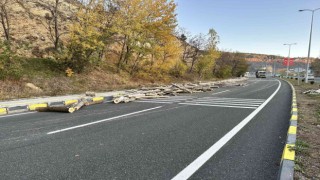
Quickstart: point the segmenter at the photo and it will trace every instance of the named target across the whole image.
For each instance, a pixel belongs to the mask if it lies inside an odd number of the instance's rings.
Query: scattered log
[[[113,99],[113,101],[116,105],[117,104],[122,102],[127,103],[134,100],[134,98],[124,97],[126,96],[119,96],[121,97],[117,97]]]
[[[74,111],[74,109],[69,107],[70,106],[53,106],[51,107],[42,107],[36,108],[36,111],[41,112],[60,112],[73,113]]]
[[[37,108],[35,109],[39,112],[63,112],[72,113],[78,110],[84,106],[87,102],[88,101],[84,98],[82,99],[77,103],[67,106],[64,105],[60,106],[52,106]]]
[[[91,92],[89,91],[85,93],[85,95],[91,97],[95,97],[96,96],[95,92]]]
[[[192,90],[186,88],[182,86],[180,86],[176,84],[172,84],[173,86],[178,88],[188,93],[192,93]]]
[[[85,106],[85,103],[88,102],[85,98],[83,98],[77,103],[72,105],[71,108],[74,108],[75,111],[78,110],[84,106]]]

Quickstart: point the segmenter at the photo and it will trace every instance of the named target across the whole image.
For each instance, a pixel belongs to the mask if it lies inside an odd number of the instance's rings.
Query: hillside
[[[10,22],[10,33],[11,41],[13,49],[18,55],[30,57],[40,57],[49,56],[48,52],[50,48],[52,48],[53,44],[49,28],[52,26],[50,20],[51,16],[51,10],[53,10],[55,4],[55,0],[23,0],[15,1],[13,0],[8,2],[7,6],[7,10]],[[71,19],[78,10],[80,5],[77,1],[64,0],[59,3],[59,29],[61,32],[61,34],[65,34],[68,30],[71,23]],[[4,40],[4,32],[3,28],[0,28],[0,32]],[[63,41],[66,41],[67,36],[63,35],[61,37]]]
[[[219,37],[217,32],[212,28],[206,32],[191,36],[187,36],[182,32],[177,31],[178,23],[176,17],[176,3],[172,0],[160,0],[156,1],[140,0],[120,1],[114,2],[110,0],[90,1],[87,5],[76,0],[13,0],[1,5],[7,11],[0,11],[7,18],[1,21],[3,26],[0,30],[2,37],[0,56],[0,85],[1,99],[5,99],[49,95],[57,95],[83,92],[88,90],[99,91],[128,88],[179,81],[188,81],[211,80],[215,78],[226,78],[243,75],[249,68],[247,62],[256,59],[263,59],[265,55],[254,56],[237,53],[219,52],[217,48]]]

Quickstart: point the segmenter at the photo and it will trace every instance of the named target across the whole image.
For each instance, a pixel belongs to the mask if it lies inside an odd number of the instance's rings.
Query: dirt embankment
[[[295,172],[295,179],[320,179],[320,123],[320,95],[303,94],[306,90],[315,89],[320,89],[319,83],[312,85],[303,83],[299,85],[296,80],[291,80],[291,82],[294,86],[296,90],[297,98],[297,103],[299,112],[298,127],[296,149]]]

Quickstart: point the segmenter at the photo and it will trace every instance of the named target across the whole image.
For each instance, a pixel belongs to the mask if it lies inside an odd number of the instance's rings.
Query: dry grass
[[[163,84],[169,83],[173,81],[177,81],[181,82],[183,80],[179,80],[161,81],[156,81],[151,77],[147,79],[132,78],[125,73],[121,74],[114,74],[102,71],[95,70],[81,74],[78,74],[69,78],[61,74],[55,74],[43,76],[43,72],[39,72],[29,77],[25,77],[18,81],[14,81],[10,80],[0,81],[0,100],[5,100],[23,98],[33,97],[48,96],[52,96],[83,93],[87,91],[104,92],[114,90],[121,90],[128,89],[137,88],[145,86],[157,86]],[[40,88],[41,88],[42,92],[37,91],[26,87],[26,83],[31,83]]]

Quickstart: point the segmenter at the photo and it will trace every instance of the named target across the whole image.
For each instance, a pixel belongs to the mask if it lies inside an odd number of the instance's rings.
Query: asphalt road
[[[291,90],[287,83],[273,79],[256,80],[252,79],[246,87],[232,87],[220,88],[213,92],[190,94],[158,100],[146,100],[124,104],[115,105],[111,103],[89,106],[73,114],[57,113],[33,113],[11,116],[0,116],[0,169],[1,179],[149,179],[185,179],[276,179],[289,121],[291,101]]]

